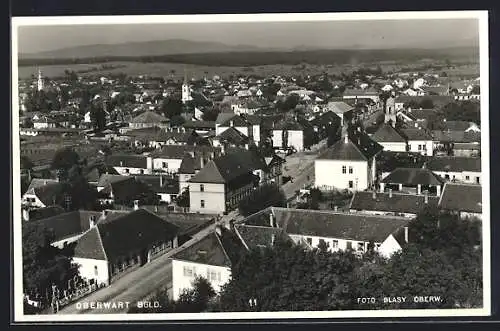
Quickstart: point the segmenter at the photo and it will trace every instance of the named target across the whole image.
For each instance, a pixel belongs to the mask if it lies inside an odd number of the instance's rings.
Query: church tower
[[[390,121],[392,122],[392,126],[395,127],[396,123],[396,119],[395,100],[395,96],[393,92],[386,101],[385,108],[385,117],[384,122],[387,123]]]
[[[37,89],[39,91],[43,90],[44,86],[41,70],[38,71]]]
[[[184,77],[184,81],[182,87],[182,103],[184,103],[184,105],[187,101],[191,101],[192,99],[190,86],[189,86],[186,73],[185,73]]]

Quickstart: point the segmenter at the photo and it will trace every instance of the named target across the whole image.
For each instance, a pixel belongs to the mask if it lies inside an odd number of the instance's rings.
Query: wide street
[[[123,276],[115,281],[109,286],[99,290],[79,300],[78,303],[105,302],[114,303],[125,302],[129,302],[131,307],[136,303],[161,288],[171,288],[172,276],[171,260],[170,257],[177,252],[189,246],[208,233],[214,230],[216,224],[212,224],[198,233],[189,241],[175,249],[161,256],[149,263]],[[58,311],[59,314],[76,314],[93,313],[97,314],[108,313],[125,313],[128,309],[93,309],[83,310],[77,308],[76,301]],[[221,221],[227,223],[230,219],[237,218],[237,212],[233,211],[227,215],[223,216]]]

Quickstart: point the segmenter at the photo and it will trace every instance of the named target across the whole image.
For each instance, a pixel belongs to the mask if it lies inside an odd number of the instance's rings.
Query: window
[[[332,248],[334,248],[334,249],[338,248],[338,240],[333,240],[332,243]]]
[[[94,266],[94,275],[97,276],[98,276],[98,267],[96,266]]]
[[[140,174],[144,174],[144,170],[142,169],[140,169]]]
[[[125,170],[125,173],[129,174],[127,173],[129,173],[129,169],[127,167]]]
[[[353,172],[353,168],[351,165],[349,168],[349,174],[352,174]]]
[[[347,249],[352,249],[352,242],[351,241],[347,241],[346,245]]]
[[[445,179],[449,180],[450,178],[449,174],[445,174]]]
[[[418,147],[418,151],[421,151],[422,149],[422,145],[419,144]]]
[[[364,243],[358,243],[357,246],[357,250],[360,251],[364,251]]]
[[[380,248],[381,244],[380,243],[376,243],[375,246],[376,249],[378,250]]]
[[[204,184],[200,184],[200,192],[204,192]]]
[[[312,238],[308,237],[310,238],[306,238],[306,242],[310,245],[312,245]]]
[[[166,162],[162,162],[162,167],[164,168],[168,168],[168,163]]]
[[[426,144],[422,145],[423,150],[426,151],[426,145],[424,145]]]
[[[476,177],[476,183],[479,184],[480,182],[480,177]]]
[[[470,176],[466,176],[465,178],[466,180],[470,180]]]
[[[210,281],[221,281],[221,273],[216,271],[210,270],[208,270],[207,273],[207,280]]]
[[[194,268],[186,266],[184,266],[183,271],[184,276],[189,277],[193,277],[195,275],[195,271]]]
[[[348,186],[349,184],[349,188],[353,188],[353,181],[349,181]]]
[[[200,202],[200,206],[201,208],[205,208],[205,200],[201,200]]]
[[[342,173],[345,174],[346,172],[346,166],[342,166]]]

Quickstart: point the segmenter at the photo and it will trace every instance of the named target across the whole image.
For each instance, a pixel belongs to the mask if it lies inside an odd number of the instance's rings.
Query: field
[[[185,71],[188,77],[198,79],[204,77],[212,77],[216,75],[223,77],[241,74],[247,75],[252,74],[264,77],[268,77],[272,75],[289,75],[295,73],[313,75],[320,74],[326,72],[330,75],[338,75],[343,72],[349,73],[363,66],[361,65],[348,64],[342,65],[322,65],[304,64],[299,66],[295,65],[284,65],[277,64],[248,67],[187,65],[178,63],[154,63],[132,62],[110,62],[105,64],[117,67],[112,69],[103,68],[101,64],[78,64],[56,65],[34,66],[22,66],[18,68],[18,74],[20,79],[29,79],[32,75],[36,75],[39,68],[45,76],[51,78],[60,77],[64,75],[65,70],[82,71],[79,75],[85,76],[106,75],[112,73],[125,73],[130,76],[149,75],[169,77],[176,79],[182,79]],[[479,66],[472,64],[465,64],[463,65],[458,65],[449,69],[435,70],[438,74],[444,71],[451,77],[460,76],[469,77],[477,77],[479,74]],[[397,72],[404,68],[417,70],[427,63],[424,61],[404,65],[386,61],[379,64],[384,72]]]

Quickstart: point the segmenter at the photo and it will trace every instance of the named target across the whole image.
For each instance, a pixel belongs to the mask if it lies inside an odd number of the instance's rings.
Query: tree
[[[474,85],[471,91],[471,94],[476,94],[476,95],[480,94],[480,87],[479,85],[475,85],[475,87]]]
[[[434,104],[432,100],[432,99],[425,98],[425,99],[420,102],[419,107],[423,109],[432,109],[434,108]]]
[[[479,125],[481,120],[480,109],[480,103],[476,101],[467,100],[460,102],[453,102],[445,105],[440,109],[438,111],[438,118],[440,119],[445,118],[450,121],[462,121],[473,122]]]
[[[189,192],[189,188],[187,188],[177,197],[176,202],[179,207],[185,208],[189,208],[190,204]]]
[[[248,216],[268,207],[272,206],[277,207],[286,207],[286,198],[284,193],[278,186],[271,184],[264,184],[252,192],[249,196],[239,202],[239,209],[240,213],[244,216]]]
[[[170,120],[170,125],[173,127],[178,127],[182,126],[185,122],[186,121],[184,117],[180,115],[174,115]]]
[[[161,111],[164,115],[166,117],[170,119],[175,116],[181,115],[183,110],[183,106],[182,101],[178,99],[166,98],[165,98],[162,103],[161,107]]]
[[[78,154],[71,148],[62,148],[56,152],[53,158],[51,165],[51,169],[57,171],[61,180],[67,178],[68,173],[71,168],[76,165],[80,164],[80,158]]]
[[[68,280],[78,275],[78,269],[72,262],[72,253],[70,248],[60,249],[51,245],[54,239],[54,233],[38,222],[23,222],[22,230],[23,268],[23,288],[25,293],[33,297],[37,297],[47,303],[49,302],[50,298],[45,297],[46,290],[50,296],[53,291],[49,288],[54,285],[61,289],[66,288]]]

